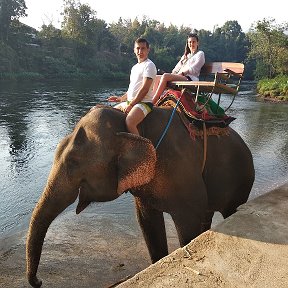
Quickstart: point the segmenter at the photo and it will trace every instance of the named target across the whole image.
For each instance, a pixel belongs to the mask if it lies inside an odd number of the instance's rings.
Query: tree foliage
[[[95,69],[96,61],[95,56],[102,51],[109,52],[113,50],[116,45],[113,35],[111,34],[105,21],[97,18],[97,13],[89,5],[80,3],[73,0],[64,0],[64,11],[63,13],[64,19],[62,23],[62,28],[61,32],[62,38],[66,41],[66,45],[73,49],[73,55],[75,56],[73,59],[75,65],[83,70],[90,71],[94,69],[98,70],[99,66]]]
[[[26,12],[27,6],[26,8],[25,0],[0,0],[0,39],[5,42],[7,42],[8,41],[9,31],[11,23],[13,20],[17,20],[21,17],[27,16],[25,10]]]
[[[271,78],[279,74],[288,74],[288,37],[285,33],[288,28],[288,23],[279,24],[279,25],[275,23],[275,19],[263,19],[262,21],[258,21],[255,25],[254,24],[248,34],[248,37],[251,44],[251,48],[248,55],[250,58],[254,58],[256,61],[256,77],[261,78],[266,77]]]
[[[271,22],[262,21],[249,32],[249,39],[237,21],[228,21],[221,27],[216,27],[212,32],[203,29],[191,31],[191,28],[183,26],[179,27],[172,24],[166,26],[158,21],[150,19],[146,16],[133,19],[124,19],[120,17],[118,21],[108,24],[103,20],[98,18],[96,12],[87,4],[82,4],[77,0],[64,0],[63,13],[63,20],[61,30],[54,27],[52,23],[42,26],[40,32],[20,23],[17,17],[25,15],[26,6],[24,0],[0,0],[1,6],[1,14],[9,6],[12,10],[9,17],[9,29],[3,34],[4,29],[1,25],[1,37],[5,34],[11,40],[0,47],[0,63],[2,74],[6,72],[21,72],[38,73],[46,77],[100,77],[111,78],[128,77],[130,68],[136,61],[133,51],[134,40],[139,37],[144,37],[150,42],[151,50],[149,56],[155,63],[158,69],[171,71],[176,63],[183,54],[186,40],[189,33],[198,33],[200,41],[200,49],[205,52],[206,61],[222,61],[241,62],[245,63],[245,76],[251,77],[255,69],[255,63],[257,63],[256,76],[261,73],[270,71],[274,73],[287,73],[287,37],[283,36],[284,27],[273,27]],[[266,45],[269,38],[270,45]],[[7,59],[4,58],[8,50]],[[250,58],[246,57],[249,51]],[[274,52],[271,58],[270,52]]]
[[[111,40],[111,35],[105,21],[97,18],[97,13],[87,4],[82,4],[73,0],[65,0],[64,11],[63,13],[64,19],[62,23],[62,36],[73,41],[78,44],[88,46],[93,46],[97,51],[109,49],[110,46],[108,42]]]

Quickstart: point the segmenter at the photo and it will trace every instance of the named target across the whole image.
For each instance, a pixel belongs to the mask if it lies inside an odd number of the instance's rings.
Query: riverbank
[[[43,287],[59,288],[64,287],[102,287],[116,287],[112,285],[127,278],[134,277],[119,285],[119,287],[198,287],[287,287],[288,279],[287,269],[288,249],[288,183],[243,205],[238,212],[217,225],[211,230],[201,235],[184,248],[178,249],[178,241],[171,220],[167,219],[167,231],[170,251],[174,252],[151,266],[147,250],[139,228],[135,219],[123,214],[116,215],[118,221],[93,213],[83,213],[77,216],[71,211],[62,215],[55,220],[47,233],[38,274],[43,280]],[[26,230],[1,240],[0,253],[0,287],[29,287],[25,277],[25,248]]]
[[[261,95],[257,95],[257,98],[261,100],[261,101],[280,104],[288,104],[288,96],[285,97],[287,98],[279,99],[279,97],[270,97]]]
[[[288,76],[286,75],[279,75],[272,79],[262,79],[258,81],[257,86],[257,91],[262,99],[266,101],[283,103],[287,103],[288,99]]]

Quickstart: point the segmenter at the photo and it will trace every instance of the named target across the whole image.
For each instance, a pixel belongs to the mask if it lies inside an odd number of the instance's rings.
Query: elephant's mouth
[[[84,210],[91,202],[105,202],[114,200],[120,196],[116,193],[116,189],[114,190],[115,192],[113,193],[102,193],[98,191],[100,190],[92,189],[90,185],[86,182],[80,186],[79,191],[79,201],[76,210],[76,214],[78,214]]]

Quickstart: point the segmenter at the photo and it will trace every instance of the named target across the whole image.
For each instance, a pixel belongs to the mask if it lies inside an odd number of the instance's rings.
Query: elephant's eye
[[[79,161],[76,159],[72,157],[69,157],[66,162],[67,174],[70,175],[77,169],[79,169]]]

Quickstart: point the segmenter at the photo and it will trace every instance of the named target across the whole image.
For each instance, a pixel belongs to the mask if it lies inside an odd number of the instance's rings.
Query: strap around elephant
[[[174,115],[179,104],[183,94],[184,94],[185,89],[186,88],[182,89],[181,94],[178,100],[177,101],[175,106],[172,111],[171,115],[167,124],[159,140],[158,141],[157,145],[155,147],[156,151],[157,149],[165,136],[167,132],[172,121]]]
[[[203,157],[202,170],[202,174],[203,172],[205,167],[207,155],[207,131],[205,122],[203,122]]]

